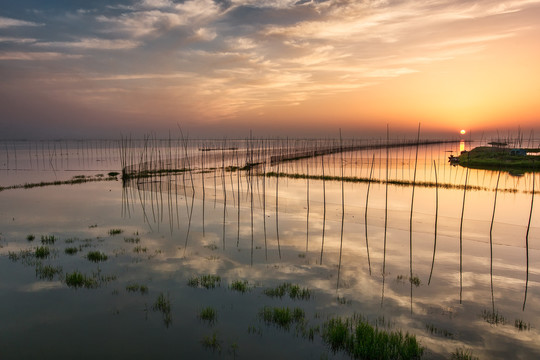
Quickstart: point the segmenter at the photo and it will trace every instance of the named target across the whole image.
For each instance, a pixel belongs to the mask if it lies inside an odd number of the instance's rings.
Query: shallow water
[[[265,306],[301,307],[306,313],[307,327],[321,325],[328,317],[361,314],[374,324],[414,334],[426,350],[423,358],[447,358],[458,348],[471,349],[480,359],[537,358],[540,354],[538,340],[540,321],[540,233],[537,211],[534,207],[526,251],[526,238],[532,195],[532,173],[519,177],[501,174],[491,240],[490,229],[498,173],[447,166],[446,151],[458,151],[459,144],[420,147],[416,181],[435,182],[434,160],[440,183],[478,185],[484,190],[466,191],[456,188],[415,187],[412,223],[410,218],[413,187],[371,183],[365,224],[367,183],[344,183],[344,213],[341,182],[254,176],[245,173],[214,171],[204,173],[184,174],[135,180],[123,188],[121,180],[0,191],[0,319],[0,358],[116,357],[293,358],[348,358],[344,353],[334,354],[317,334],[311,341],[292,326],[288,331],[263,322],[257,313]],[[11,150],[9,166],[1,169],[1,186],[30,182],[70,179],[74,175],[92,176],[120,170],[120,157],[113,142],[56,144],[60,157],[47,153],[31,163],[29,158],[40,153],[41,143],[18,147],[16,170]],[[386,150],[366,151],[343,154],[344,175],[369,178],[374,155],[373,178],[386,179]],[[327,175],[340,176],[342,157],[338,154],[280,164],[279,172],[321,174],[321,158]],[[391,150],[388,179],[413,180],[415,147]],[[22,252],[42,246],[40,236],[55,235],[57,241],[48,245],[52,255],[38,262],[62,269],[50,279],[40,279],[35,257],[22,258]],[[269,298],[263,290],[287,281],[312,291],[310,300]],[[101,279],[96,289],[75,288],[67,286],[64,275],[77,271]],[[221,286],[214,289],[188,287],[189,278],[206,274],[221,275]],[[172,322],[152,307],[161,293],[169,296]],[[208,305],[217,310],[217,320],[212,325],[198,318],[199,311]],[[255,287],[243,295],[228,288],[234,280],[246,280]],[[84,257],[92,250],[106,253],[108,260],[94,264]],[[215,154],[206,156],[206,167],[219,167],[226,157]],[[220,349],[205,348],[202,340],[215,334]],[[127,285],[147,285],[148,293],[127,291]],[[166,143],[159,153],[181,155],[182,150],[168,150]],[[226,159],[234,166],[237,158],[233,151]],[[80,250],[72,256],[64,252],[69,246]],[[516,320],[526,323],[526,330],[515,326]],[[111,229],[122,229],[122,234],[109,235]],[[188,150],[195,159],[198,145]],[[385,234],[385,198],[388,202]],[[435,221],[437,234],[434,256]],[[409,282],[411,275],[420,283]]]

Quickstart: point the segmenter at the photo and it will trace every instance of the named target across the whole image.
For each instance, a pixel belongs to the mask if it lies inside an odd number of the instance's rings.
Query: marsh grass
[[[36,247],[34,254],[36,258],[43,259],[49,257],[50,253],[50,251],[48,247],[46,246],[41,246],[37,248]]]
[[[28,234],[26,238],[27,240],[28,241],[33,241],[35,239],[35,235],[31,234],[29,234],[29,236]]]
[[[471,349],[467,349],[459,348],[456,351],[451,354],[451,360],[479,360],[479,358],[473,355],[473,353]]]
[[[299,285],[294,285],[290,283],[286,282],[279,285],[275,288],[268,288],[264,290],[264,294],[270,297],[277,297],[282,298],[286,293],[291,299],[295,300],[297,299],[304,300],[309,300],[311,297],[311,291],[307,288],[300,288]]]
[[[172,324],[171,305],[168,293],[166,296],[163,292],[159,294],[159,295],[152,307],[153,312],[154,311],[158,311],[162,313],[163,321],[166,327],[168,327]]]
[[[498,313],[498,310],[491,311],[484,309],[482,312],[481,317],[488,323],[492,325],[503,325],[506,323],[506,319],[502,315]]]
[[[126,286],[126,291],[129,292],[139,292],[144,295],[148,293],[148,288],[146,285],[134,284],[130,284]]]
[[[107,181],[116,180],[116,178],[90,178],[87,177],[83,178],[74,178],[70,180],[64,181],[41,182],[37,183],[29,183],[13,185],[4,187],[0,186],[0,192],[7,190],[16,189],[29,189],[37,187],[53,186],[68,185],[82,184],[82,183],[102,181]]]
[[[515,321],[514,325],[519,331],[530,330],[531,328],[531,327],[530,323],[527,323],[520,319],[515,319]]]
[[[90,277],[76,270],[72,273],[67,273],[65,277],[65,282],[69,287],[78,288],[84,287],[89,289],[92,288],[97,288],[99,284],[95,277]]]
[[[217,337],[217,333],[215,332],[210,336],[204,336],[201,342],[202,346],[206,349],[211,350],[215,352],[221,353],[221,342]]]
[[[203,275],[199,277],[195,276],[194,276],[189,279],[187,284],[188,286],[197,288],[198,287],[202,287],[208,289],[212,289],[221,285],[221,277],[216,275]]]
[[[79,250],[77,247],[68,247],[64,249],[65,254],[72,255],[76,254]]]
[[[410,282],[410,283],[416,287],[418,287],[421,285],[421,281],[417,275],[410,277],[406,275],[398,275],[396,279],[399,282],[403,283],[406,281]]]
[[[426,329],[430,334],[442,336],[448,338],[453,338],[454,334],[449,331],[444,329],[440,329],[433,324],[427,324],[426,322],[425,327]]]
[[[243,280],[234,280],[229,286],[230,289],[238,292],[245,293],[251,290],[251,288],[247,280],[241,281]]]
[[[211,324],[215,323],[217,319],[217,312],[214,308],[210,307],[206,307],[202,309],[201,309],[198,315],[199,319],[209,322]]]
[[[109,257],[105,254],[101,252],[97,251],[92,251],[87,254],[86,257],[89,261],[97,263],[97,262],[106,261],[108,258]]]
[[[118,235],[124,232],[123,231],[122,229],[113,228],[115,229],[110,229],[108,232],[109,235],[113,236]]]
[[[132,243],[137,244],[140,242],[140,238],[136,237],[127,237],[129,238],[124,238],[124,242],[128,243]]]
[[[381,330],[371,325],[366,320],[356,315],[351,318],[347,318],[343,319],[339,317],[330,319],[323,324],[322,337],[324,341],[329,345],[333,352],[344,351],[352,357],[356,359],[420,359],[423,353],[423,349],[416,340],[416,336],[407,334],[403,335],[402,331],[391,331]]]
[[[143,247],[139,245],[135,247],[134,246],[133,252],[138,253],[136,254],[145,253],[147,252],[147,248],[145,247]]]
[[[55,236],[54,235],[50,235],[46,236],[42,235],[41,238],[41,243],[44,244],[54,244],[56,241],[57,240]]]
[[[60,266],[44,265],[40,263],[39,262],[36,266],[35,270],[36,276],[37,277],[42,280],[46,279],[47,280],[53,280],[56,275],[58,275],[62,274],[62,267]]]
[[[273,324],[281,328],[288,330],[293,323],[300,324],[304,322],[305,318],[305,313],[302,309],[297,307],[293,309],[286,307],[273,307],[265,306],[259,313],[260,318],[267,324]]]

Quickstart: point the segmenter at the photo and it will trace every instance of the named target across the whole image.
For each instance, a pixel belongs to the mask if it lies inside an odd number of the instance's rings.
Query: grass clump
[[[170,295],[165,296],[164,292],[160,294],[154,303],[152,307],[153,311],[158,311],[162,313],[164,324],[168,327],[170,326],[172,322],[171,307],[169,296]]]
[[[108,232],[109,235],[113,236],[118,235],[124,232],[123,231],[122,229],[110,229]]]
[[[126,286],[126,291],[131,292],[141,292],[139,293],[144,294],[148,293],[148,287],[145,285],[133,284],[131,284]]]
[[[205,307],[200,311],[198,315],[199,319],[206,321],[207,321],[212,324],[216,321],[217,317],[217,312],[214,308],[210,307]]]
[[[79,251],[77,247],[69,247],[64,249],[65,254],[72,255],[76,254]]]
[[[297,308],[291,309],[287,307],[279,308],[281,307],[273,307],[265,306],[260,312],[259,314],[261,318],[265,323],[270,324],[274,324],[279,327],[286,329],[288,329],[293,322],[298,324],[303,322],[305,318],[305,312],[301,308]]]
[[[484,309],[481,315],[482,318],[488,323],[492,325],[503,325],[506,323],[506,319],[501,315],[498,312],[498,310],[490,311]]]
[[[307,288],[300,288],[299,285],[294,285],[290,283],[286,282],[280,285],[275,288],[269,288],[264,290],[264,294],[270,297],[277,297],[282,298],[286,294],[288,294],[290,298],[294,300],[296,299],[307,300],[311,298],[311,291]]]
[[[250,290],[250,287],[247,280],[242,281],[240,280],[236,280],[231,283],[229,287],[232,290],[244,293]]]
[[[96,288],[98,285],[98,281],[93,277],[89,277],[82,273],[78,271],[74,271],[73,273],[66,273],[65,280],[66,284],[70,287],[78,288],[82,287],[87,288]]]
[[[106,261],[108,258],[109,257],[105,254],[98,251],[92,251],[87,254],[86,257],[89,261],[95,262]]]
[[[520,319],[515,319],[515,321],[514,325],[519,331],[530,330],[531,326],[530,323],[527,323]]]
[[[143,247],[139,245],[137,246],[133,249],[134,252],[138,254],[142,253],[146,253],[147,252],[147,248],[145,247]]]
[[[124,242],[129,243],[138,243],[140,242],[140,238],[136,237],[138,238],[132,237],[128,237],[130,238],[124,238]]]
[[[40,263],[38,263],[35,268],[36,276],[37,277],[42,280],[46,279],[47,280],[53,280],[54,276],[58,275],[62,273],[62,267],[60,266],[44,265]]]
[[[36,247],[35,254],[34,252],[36,258],[44,259],[45,258],[49,257],[50,253],[50,251],[48,247],[46,246],[41,246],[37,248]]]
[[[54,244],[56,241],[57,240],[55,236],[53,235],[43,236],[42,234],[41,239],[42,244]]]
[[[465,349],[457,348],[456,351],[451,354],[451,360],[479,360],[479,358],[473,355],[473,353],[471,349]]]
[[[29,236],[28,234],[26,238],[27,240],[28,241],[33,241],[35,239],[35,235],[31,234],[29,234]]]
[[[221,351],[221,341],[218,340],[216,332],[215,332],[210,336],[204,336],[203,340],[201,342],[202,346],[206,349],[211,350],[214,352],[217,351],[219,354]]]
[[[191,287],[203,287],[207,289],[212,289],[221,285],[221,277],[216,275],[203,275],[200,277],[194,276],[189,279],[187,285]]]
[[[381,330],[371,325],[367,321],[357,316],[350,318],[331,318],[323,324],[322,338],[331,348],[333,352],[344,351],[352,357],[356,359],[391,359],[395,360],[416,359],[420,359],[423,353],[423,349],[416,340],[416,336],[407,334],[403,335],[402,331],[389,331]]]

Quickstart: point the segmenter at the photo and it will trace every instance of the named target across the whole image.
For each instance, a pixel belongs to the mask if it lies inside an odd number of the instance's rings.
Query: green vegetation
[[[171,307],[169,296],[170,295],[165,296],[164,292],[160,294],[154,303],[152,307],[153,311],[159,311],[162,313],[164,324],[168,327],[170,326],[172,322]]]
[[[515,319],[515,321],[514,325],[519,331],[530,330],[531,326],[530,323],[527,323],[520,319]]]
[[[121,173],[117,172],[109,172],[108,175],[110,177],[115,177],[119,175]]]
[[[40,258],[41,259],[49,257],[50,253],[50,251],[48,247],[44,246],[39,246],[41,247],[36,248],[35,253],[34,252],[36,258]]]
[[[42,279],[53,280],[54,276],[62,273],[62,266],[43,265],[40,263],[38,263],[35,268],[36,276],[40,279]]]
[[[230,284],[229,289],[243,293],[244,293],[250,290],[250,285],[249,287],[248,281],[244,280],[244,281],[239,280],[235,280]]]
[[[85,275],[78,271],[74,271],[73,273],[66,273],[65,280],[66,284],[70,287],[78,288],[82,287],[87,288],[96,288],[98,285],[98,281],[93,277],[89,277]]]
[[[122,181],[126,182],[127,181],[133,179],[145,178],[164,175],[173,174],[183,173],[191,170],[187,168],[183,168],[181,169],[164,169],[150,170],[146,170],[139,172],[133,172],[129,173],[125,170],[122,171]]]
[[[191,277],[188,281],[188,286],[193,287],[203,287],[207,289],[214,288],[220,286],[221,282],[221,277],[216,275],[202,275],[200,278],[196,276]]]
[[[42,234],[41,239],[42,244],[54,244],[56,241],[57,240],[55,236],[54,235],[44,236]]]
[[[86,258],[90,261],[95,262],[106,261],[108,258],[109,257],[105,254],[98,251],[92,251],[94,252],[89,252],[86,256]]]
[[[293,285],[293,284],[286,282],[280,285],[275,288],[269,288],[264,290],[264,294],[270,297],[277,297],[282,298],[286,294],[288,294],[290,298],[294,300],[297,299],[306,300],[310,299],[311,295],[309,288],[301,288],[297,285]]]
[[[472,350],[468,349],[462,349],[458,348],[455,352],[451,354],[451,360],[479,360],[479,358],[475,356],[473,356],[473,354]]]
[[[217,317],[217,312],[214,308],[210,307],[204,307],[199,313],[198,317],[202,320],[207,321],[212,324],[216,321]]]
[[[64,252],[69,255],[73,255],[77,253],[78,252],[78,248],[76,247],[67,247],[69,248],[65,248]]]
[[[135,247],[134,247],[133,251],[136,253],[140,254],[141,253],[145,253],[147,252],[147,248],[145,247],[143,247],[139,245]]]
[[[35,238],[36,237],[32,234],[28,234],[30,235],[27,235],[26,239],[29,241],[33,241]]]
[[[265,306],[259,313],[260,318],[267,324],[274,324],[277,326],[288,330],[291,324],[295,323],[299,324],[304,322],[305,316],[304,310],[297,307],[291,310],[290,308],[286,307],[281,308],[279,307],[273,307]]]
[[[0,186],[0,192],[5,190],[18,189],[29,189],[37,187],[53,186],[68,185],[82,184],[87,182],[106,181],[116,180],[116,178],[91,178],[85,177],[87,178],[73,178],[72,180],[62,181],[43,182],[35,183],[29,183],[14,185],[3,187]]]
[[[481,146],[473,149],[458,156],[460,166],[479,169],[504,170],[518,170],[522,172],[527,171],[540,170],[540,157],[533,155],[511,155],[511,148],[495,147],[489,147]],[[536,153],[540,152],[540,149],[522,149],[529,153]]]
[[[121,234],[122,232],[123,234],[123,230],[121,229],[110,229],[108,232],[108,234],[112,236]]]
[[[129,292],[141,292],[139,293],[144,294],[148,293],[148,287],[145,285],[133,284],[131,284],[126,286],[126,291]]]
[[[371,325],[359,316],[354,316],[351,318],[331,318],[323,324],[322,338],[331,348],[333,352],[344,351],[352,357],[356,359],[420,359],[423,353],[423,349],[418,343],[415,336],[407,334],[403,335],[401,331],[396,332],[381,330]]]
[[[204,348],[211,350],[214,352],[216,351],[220,353],[221,351],[221,343],[218,339],[215,331],[211,336],[204,336],[203,340],[201,342]]]
[[[136,237],[138,238],[132,237],[128,237],[130,238],[124,238],[124,242],[129,243],[138,243],[140,242],[140,238]]]
[[[481,316],[484,320],[485,321],[492,325],[503,325],[507,322],[506,321],[504,317],[498,313],[498,310],[490,311],[484,309],[481,315]]]

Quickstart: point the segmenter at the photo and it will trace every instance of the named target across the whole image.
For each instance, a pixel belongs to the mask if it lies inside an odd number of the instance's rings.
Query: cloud
[[[44,24],[21,20],[11,18],[3,17],[0,16],[0,28],[18,27],[27,26],[32,26],[30,27],[37,26],[43,26]]]
[[[67,59],[78,59],[83,57],[80,55],[74,55],[55,52],[2,52],[0,55],[0,60],[12,60],[35,61],[49,61]]]
[[[132,49],[138,47],[141,43],[137,41],[117,39],[117,40],[100,39],[96,38],[86,38],[75,41],[69,42],[40,42],[35,44],[36,46],[45,47],[56,47],[78,49],[89,49],[112,50]]]
[[[37,40],[32,38],[27,38],[7,37],[0,37],[0,42],[12,43],[23,44],[31,43],[35,43]]]

